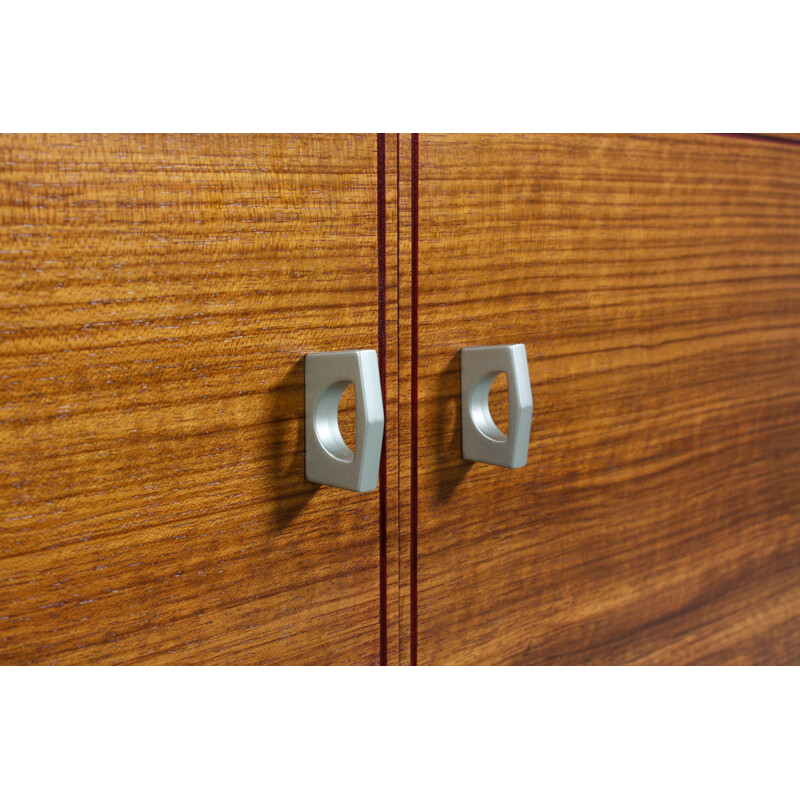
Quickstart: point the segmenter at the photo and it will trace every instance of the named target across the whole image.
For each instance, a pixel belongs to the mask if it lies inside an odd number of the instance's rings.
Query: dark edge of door
[[[800,140],[791,139],[773,135],[749,133],[718,133],[714,135],[720,136],[766,142],[776,144],[800,146]]]
[[[411,401],[410,508],[410,546],[409,550],[410,570],[410,583],[409,587],[410,601],[410,664],[417,666],[417,601],[418,503],[418,338],[419,329],[418,240],[419,171],[419,134],[411,134],[411,284],[412,290],[411,307]]]
[[[384,413],[386,419],[386,249],[385,134],[379,133],[377,137],[377,196],[378,304],[378,355]],[[387,497],[386,431],[385,425],[379,475],[379,664],[386,665],[388,660],[387,611]]]

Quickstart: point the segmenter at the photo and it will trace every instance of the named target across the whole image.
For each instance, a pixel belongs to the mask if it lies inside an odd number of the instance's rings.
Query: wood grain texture
[[[305,483],[303,455],[303,358],[306,352],[377,346],[376,136],[75,136],[3,136],[0,140],[0,481],[0,663],[377,663],[379,656],[379,586],[378,493],[360,495]]]
[[[412,535],[412,455],[414,443],[413,428],[416,408],[412,408],[412,363],[415,356],[414,347],[416,332],[412,324],[412,304],[415,293],[412,278],[412,203],[414,183],[412,173],[412,134],[398,134],[397,204],[398,247],[397,251],[398,353],[397,373],[398,379],[397,420],[398,452],[397,478],[398,494],[398,655],[401,666],[415,664],[415,655],[413,647],[415,618],[412,597],[414,590],[412,583],[415,564],[415,542]]]
[[[399,398],[402,389],[399,379],[399,306],[398,261],[399,257],[398,198],[398,134],[384,134],[386,150],[385,204],[386,210],[386,288],[385,321],[386,375],[385,400],[386,418],[384,452],[386,467],[386,574],[386,622],[387,640],[386,665],[404,664],[400,651],[400,577],[406,568],[400,562],[399,519],[400,498],[398,469],[400,461],[400,422],[398,418]]]
[[[789,144],[713,136],[422,136],[419,144],[419,364],[418,655],[420,663],[799,663],[800,652],[800,149]],[[527,346],[533,390],[534,421],[528,466],[516,471],[460,459],[459,352],[461,347],[519,342]]]

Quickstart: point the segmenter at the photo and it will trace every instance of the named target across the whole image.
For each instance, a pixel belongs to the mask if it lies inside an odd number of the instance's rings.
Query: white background
[[[683,800],[687,798],[797,798],[799,674],[795,668],[270,668],[216,667],[178,668],[51,667],[2,670],[0,748],[3,798],[366,798],[622,798]]]
[[[669,3],[496,0],[481,3],[408,0],[313,2],[140,0],[136,2],[4,2],[0,14],[0,130],[113,131],[441,131],[777,131],[798,129],[797,2],[673,0]]]
[[[0,670],[0,798],[160,798],[487,798],[778,798],[798,796],[800,674],[796,668],[500,668],[374,669],[208,668],[7,668]],[[457,130],[464,131],[798,131],[797,11],[789,3],[438,2],[144,2],[5,3],[0,14],[0,131],[131,131]]]

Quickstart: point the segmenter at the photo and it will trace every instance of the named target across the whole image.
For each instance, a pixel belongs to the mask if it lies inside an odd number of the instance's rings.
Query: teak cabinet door
[[[717,136],[420,136],[418,148],[418,441],[416,656],[418,663],[779,663],[800,661],[800,147]],[[465,346],[525,343],[533,391],[533,429],[527,466],[516,471],[460,459],[459,350]]]
[[[377,663],[379,659],[379,494],[358,494],[305,483],[303,466],[303,357],[307,352],[377,347],[377,157],[375,136],[0,136],[0,464],[0,511],[0,663]]]

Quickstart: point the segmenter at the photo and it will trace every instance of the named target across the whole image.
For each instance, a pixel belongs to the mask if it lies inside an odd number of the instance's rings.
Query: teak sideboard
[[[800,664],[800,141],[788,135],[380,135],[1,135],[0,157],[0,664]],[[377,490],[360,493],[309,483],[304,472],[304,358],[308,353],[374,348],[379,362],[386,423]],[[463,460],[461,448],[460,351],[469,346],[525,344],[534,403],[528,463],[517,470]],[[502,428],[509,406],[501,378],[492,389],[491,413]],[[344,439],[353,440],[353,396],[346,393],[339,411]]]

